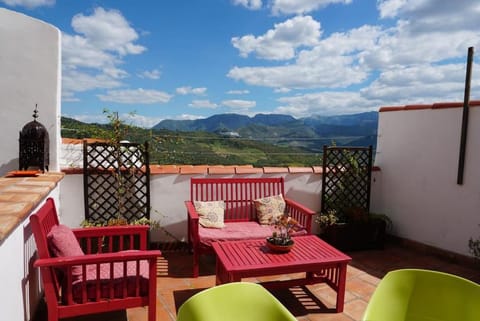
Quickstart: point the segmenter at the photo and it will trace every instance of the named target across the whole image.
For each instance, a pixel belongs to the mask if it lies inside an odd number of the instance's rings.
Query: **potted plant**
[[[266,239],[266,243],[267,247],[273,251],[278,252],[289,252],[294,245],[294,241],[292,238],[292,234],[301,230],[303,227],[299,225],[298,221],[291,217],[287,214],[283,214],[273,220],[272,224],[275,229],[272,233],[272,235]]]
[[[338,215],[336,211],[330,211],[326,213],[321,213],[315,218],[320,227],[320,237],[335,247],[341,250],[354,250],[377,249],[383,249],[387,230],[391,228],[392,223],[389,217],[383,214],[367,213],[360,209],[352,209],[350,213],[356,213],[350,216]]]
[[[81,223],[81,227],[136,225],[148,225],[151,230],[161,229],[166,235],[178,241],[176,237],[161,227],[160,222],[150,218],[151,209],[150,204],[150,177],[148,150],[148,144],[140,145],[123,140],[128,136],[129,126],[119,119],[118,114],[105,109],[104,111],[109,121],[109,131],[104,137],[103,141],[90,144],[84,143],[84,181],[86,193],[85,198],[86,219]]]
[[[480,261],[480,237],[475,239],[472,236],[469,240],[468,245],[470,253],[472,254],[475,259],[479,259]]]
[[[85,218],[94,224],[105,225],[123,225],[127,222],[138,220],[143,217],[149,218],[150,211],[149,168],[148,143],[143,144],[130,143],[124,140],[127,136],[129,126],[119,119],[118,114],[105,109],[104,111],[109,121],[109,131],[102,135],[104,139],[91,143],[84,141],[84,162],[83,169],[84,173],[85,205]]]
[[[324,146],[323,163],[321,211],[316,220],[320,227],[320,237],[341,250],[355,250],[377,248],[383,248],[386,228],[391,226],[391,222],[386,215],[373,214],[369,212],[372,159],[372,147],[350,147]]]

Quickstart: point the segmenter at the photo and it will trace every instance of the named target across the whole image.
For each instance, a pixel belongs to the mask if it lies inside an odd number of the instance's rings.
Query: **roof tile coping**
[[[175,174],[186,175],[196,174],[213,175],[217,175],[264,174],[279,174],[283,173],[288,174],[300,174],[304,173],[321,174],[323,173],[322,166],[301,167],[297,166],[287,167],[253,167],[253,165],[150,165],[150,171],[151,175]],[[68,175],[79,174],[83,174],[83,168],[63,168],[62,172]],[[379,166],[373,166],[372,171],[380,171]]]
[[[86,140],[88,144],[95,143],[104,143],[108,141],[106,139],[94,138],[79,139],[75,138],[66,138],[62,137],[62,143],[65,144],[75,144],[73,145],[82,144]]]
[[[40,203],[57,185],[60,180],[64,177],[65,173],[61,172],[47,172],[34,177],[0,177],[0,245],[10,234]]]
[[[400,106],[387,106],[379,108],[379,112],[384,112],[403,111],[414,110],[439,109],[458,108],[462,108],[464,104],[463,102],[439,102],[441,103],[427,104],[419,104]],[[469,102],[469,107],[476,107],[480,106],[480,100],[474,100]]]

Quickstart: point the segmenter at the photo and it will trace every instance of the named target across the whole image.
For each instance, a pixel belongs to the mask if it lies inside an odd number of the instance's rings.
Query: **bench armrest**
[[[188,226],[188,240],[191,246],[195,248],[199,245],[200,240],[199,239],[199,216],[197,211],[196,210],[192,201],[185,201],[185,205],[187,209],[187,214],[188,218],[187,222]]]
[[[190,219],[198,220],[199,218],[198,212],[196,210],[194,205],[192,201],[185,201],[185,206],[186,206],[189,218]]]
[[[306,231],[310,234],[312,233],[312,224],[313,218],[316,213],[312,210],[301,204],[289,198],[285,198],[286,205],[286,209],[287,213],[299,222],[299,224],[305,227]]]

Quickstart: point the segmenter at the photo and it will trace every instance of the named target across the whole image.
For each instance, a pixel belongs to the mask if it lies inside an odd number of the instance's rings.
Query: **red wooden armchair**
[[[161,253],[157,250],[147,250],[147,236],[148,226],[91,227],[71,230],[59,223],[53,199],[49,198],[39,210],[29,218],[38,251],[38,258],[33,265],[40,268],[48,312],[48,321],[56,321],[61,318],[123,309],[148,305],[148,321],[154,321],[156,313],[156,262]]]

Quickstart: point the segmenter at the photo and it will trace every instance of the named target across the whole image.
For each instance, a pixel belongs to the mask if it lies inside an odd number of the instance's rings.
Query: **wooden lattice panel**
[[[370,199],[371,173],[372,163],[372,147],[363,148],[355,147],[330,147],[324,146],[323,156],[322,195],[321,205],[323,214],[334,209],[340,217],[345,216],[347,211],[353,209],[360,209],[366,213],[369,213]]]
[[[85,210],[85,219],[92,221],[100,221],[107,222],[111,219],[122,217],[129,221],[150,217],[150,180],[148,144],[123,143],[116,145],[105,143],[88,143],[84,141],[84,188]]]

